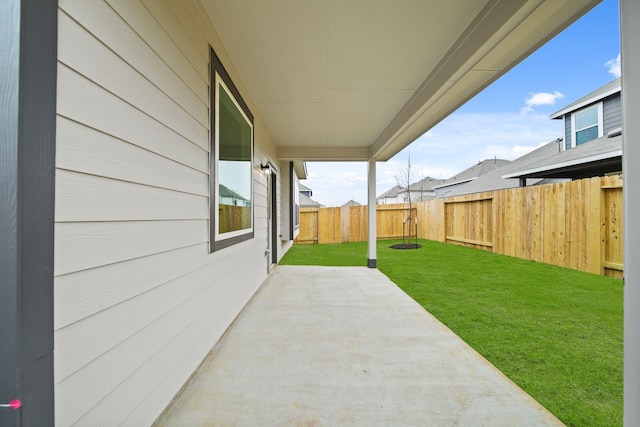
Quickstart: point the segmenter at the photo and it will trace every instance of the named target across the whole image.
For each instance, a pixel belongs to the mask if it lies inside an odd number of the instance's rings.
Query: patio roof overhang
[[[240,77],[240,85],[257,109],[265,127],[278,149],[278,157],[284,160],[388,160],[597,4],[600,0],[459,0],[444,2],[437,0],[405,0],[389,2],[322,0],[306,2],[283,0],[277,2],[204,0],[203,4],[216,29],[228,56]]]

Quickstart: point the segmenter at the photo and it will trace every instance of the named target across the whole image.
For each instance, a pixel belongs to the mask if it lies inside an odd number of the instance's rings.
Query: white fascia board
[[[307,169],[306,162],[304,161],[294,161],[293,163],[295,172],[298,179],[306,179],[307,177]]]
[[[453,186],[465,183],[470,182],[477,179],[479,177],[474,177],[464,180],[462,180],[433,187],[433,190],[444,188],[451,186]]]
[[[550,119],[557,119],[562,118],[565,114],[576,111],[584,107],[602,100],[608,97],[617,93],[621,92],[621,86],[619,85],[610,90],[585,100],[579,103],[574,105],[572,104],[554,113],[550,117]]]

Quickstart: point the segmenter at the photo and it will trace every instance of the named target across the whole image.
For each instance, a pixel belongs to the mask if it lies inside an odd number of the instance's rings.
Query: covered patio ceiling
[[[203,0],[204,6],[220,36],[229,57],[264,121],[264,125],[278,148],[278,157],[288,160],[388,160],[472,97],[597,4],[599,0],[317,0],[310,1],[290,0]]]

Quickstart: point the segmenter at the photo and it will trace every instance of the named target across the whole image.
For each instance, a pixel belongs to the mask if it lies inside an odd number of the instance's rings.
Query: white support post
[[[622,76],[623,148],[624,208],[624,387],[624,426],[640,426],[640,352],[640,262],[640,223],[634,220],[640,217],[640,153],[640,76],[640,3],[636,0],[620,0]]]
[[[376,243],[377,238],[376,233],[376,163],[375,159],[369,159],[368,162],[368,262],[367,264],[369,268],[377,268]]]

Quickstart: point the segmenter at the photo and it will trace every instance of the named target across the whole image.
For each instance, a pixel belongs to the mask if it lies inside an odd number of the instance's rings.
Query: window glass
[[[598,107],[593,107],[575,114],[575,126],[576,130],[580,130],[589,127],[593,126],[597,126],[598,122]]]
[[[294,227],[299,227],[300,223],[300,191],[298,178],[294,175],[293,201],[294,207],[294,217],[293,219],[294,223]]]
[[[574,147],[597,138],[601,136],[600,121],[600,109],[599,105],[594,105],[573,114],[572,117],[572,134],[569,139],[574,141],[570,142]]]
[[[253,116],[215,52],[211,48],[210,53],[211,66],[210,71],[210,118],[211,132],[209,166],[210,211],[209,216],[209,236],[210,252],[214,252],[244,241],[254,238],[253,168],[253,141],[254,137]]]
[[[218,157],[218,234],[223,234],[251,228],[252,170],[252,126],[235,103],[222,82],[218,82],[218,89]]]
[[[598,138],[598,126],[594,126],[589,128],[577,131],[575,136],[576,140],[576,146],[592,140]]]

